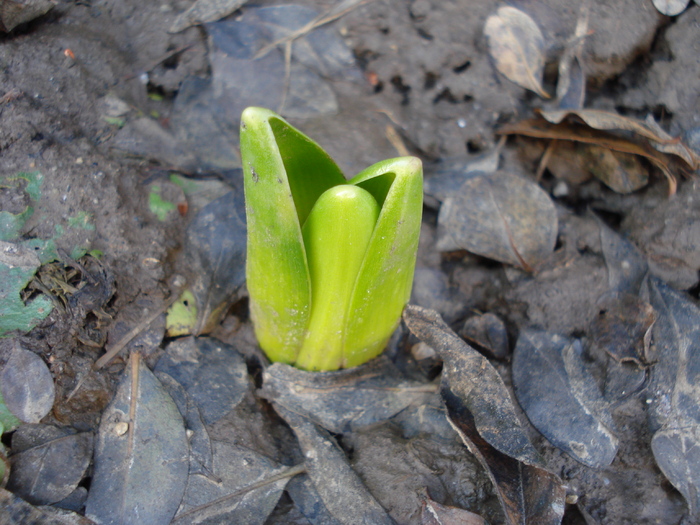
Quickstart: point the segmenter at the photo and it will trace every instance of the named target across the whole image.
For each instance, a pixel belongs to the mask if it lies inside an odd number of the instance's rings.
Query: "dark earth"
[[[212,2],[230,9],[202,25],[173,26],[192,1],[68,0],[0,0],[0,16],[7,29],[15,12],[36,7],[38,11],[0,37],[0,211],[14,217],[33,207],[17,234],[3,237],[3,245],[55,247],[20,293],[24,304],[48,298],[52,313],[24,329],[4,334],[0,359],[3,377],[11,377],[13,348],[27,349],[47,365],[55,397],[44,415],[2,436],[11,471],[0,501],[0,523],[104,523],[88,495],[97,490],[91,441],[105,422],[122,376],[136,369],[128,355],[137,353],[148,368],[177,376],[177,366],[164,364],[173,344],[195,344],[166,330],[165,311],[184,289],[192,289],[200,308],[196,330],[234,347],[241,356],[243,392],[202,418],[213,447],[245,447],[281,469],[303,461],[304,427],[271,403],[262,371],[268,364],[255,344],[243,280],[242,188],[238,136],[240,111],[251,104],[275,109],[329,152],[348,177],[380,160],[410,153],[424,160],[426,199],[412,303],[438,311],[449,326],[489,358],[507,386],[527,434],[549,471],[560,478],[567,496],[563,524],[700,524],[697,506],[700,461],[693,455],[671,482],[658,465],[664,449],[651,450],[655,433],[670,426],[655,410],[669,376],[653,376],[664,359],[659,321],[652,276],[683,294],[692,329],[700,287],[700,187],[692,165],[672,157],[668,175],[644,154],[613,165],[592,161],[582,142],[533,138],[510,132],[501,144],[502,128],[537,116],[535,109],[557,109],[561,61],[575,48],[583,74],[584,107],[643,121],[650,115],[676,142],[700,151],[700,6],[692,2],[677,16],[665,16],[648,0],[591,1],[525,0],[508,3],[530,16],[542,31],[543,97],[511,81],[499,71],[484,30],[487,18],[505,4],[495,0],[370,0],[350,2],[318,29],[301,33],[285,66],[284,42],[257,58],[262,36],[259,8],[287,5],[278,1]],[[409,407],[388,419],[328,429],[380,510],[397,523],[482,523],[462,517],[427,520],[427,501],[468,510],[494,524],[509,523],[486,472],[447,423],[435,389],[442,365],[435,354],[402,326],[388,354],[405,378],[426,386]],[[513,385],[520,389],[512,352],[530,328],[580,341],[582,366],[602,399],[617,446],[606,463],[592,466],[574,458],[537,431],[516,401]],[[461,240],[459,226],[443,221],[442,202],[470,209],[459,196],[468,173],[500,170],[540,186],[553,211],[554,227],[522,214],[533,235],[550,232],[553,246],[526,264],[504,260]],[[175,518],[176,523],[359,523],[349,514],[311,512],[300,495],[309,479],[299,475],[265,504],[255,503],[239,517]],[[72,487],[58,498],[34,496],[23,481],[21,451],[69,435],[86,436],[85,453],[59,452],[53,469],[68,470],[83,461]],[[607,241],[632,251],[648,273],[644,283],[625,289],[613,285],[616,266]],[[693,389],[692,354],[686,352],[689,385],[682,400],[689,448],[698,448],[700,395]],[[313,10],[280,11],[275,40],[340,2],[301,0],[297,4]],[[228,234],[217,223],[239,228],[231,241],[238,251],[224,268],[211,263]],[[496,319],[496,343],[478,339],[469,328],[486,312]],[[233,189],[226,207],[197,230],[192,226],[202,208]],[[30,194],[31,181],[23,175],[39,173],[39,195]],[[561,392],[552,386],[550,402],[554,414]],[[588,15],[583,36],[574,37],[586,11]],[[48,465],[38,474],[25,474],[34,480],[50,475]],[[625,386],[614,386],[614,374],[625,375]],[[611,312],[623,321],[618,325],[604,317]],[[349,491],[339,473],[338,491]],[[50,438],[35,438],[49,427]]]

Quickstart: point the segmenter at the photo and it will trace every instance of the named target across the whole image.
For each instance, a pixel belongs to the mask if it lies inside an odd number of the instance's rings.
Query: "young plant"
[[[381,353],[399,322],[402,310],[410,298],[422,213],[422,167],[419,158],[403,157],[379,162],[347,181],[335,163],[321,147],[272,111],[251,106],[242,113],[240,139],[244,178],[248,235],[246,266],[251,315],[259,344],[272,361],[288,363],[307,370],[333,370],[360,365]]]

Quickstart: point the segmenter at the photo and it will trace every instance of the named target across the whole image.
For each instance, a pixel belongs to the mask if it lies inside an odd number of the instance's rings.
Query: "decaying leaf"
[[[344,524],[393,525],[393,521],[364,485],[361,480],[349,465],[346,456],[328,432],[322,429],[310,420],[278,405],[274,405],[276,410],[285,420],[295,433],[305,458],[306,470],[323,504],[332,516]]]
[[[559,74],[560,81],[557,85],[557,98],[559,102],[559,107],[563,109],[575,109],[582,108],[585,102],[586,84],[586,75],[579,58],[574,56],[569,59],[565,67],[561,62]],[[565,78],[566,82],[561,81]]]
[[[441,401],[436,394],[429,405],[410,408],[383,424],[368,426],[343,436],[343,445],[352,451],[351,465],[374,496],[398,524],[415,524],[428,494],[437,500],[467,509],[486,513],[489,519],[497,518],[494,523],[502,522],[502,516],[498,509],[475,501],[476,494],[488,494],[485,500],[493,500],[493,492],[489,489],[490,481],[474,457],[466,448],[448,421]]]
[[[437,390],[434,386],[407,380],[386,357],[380,357],[361,366],[335,372],[324,373],[308,372],[278,362],[265,369],[262,396],[294,412],[305,416],[331,432],[342,433],[389,418],[413,404],[421,404]]]
[[[469,450],[477,457],[491,479],[509,524],[559,524],[563,515],[565,491],[561,479],[546,470],[539,455],[530,442],[518,418],[506,387],[498,373],[483,356],[470,347],[445,324],[436,312],[408,304],[404,312],[404,320],[412,333],[435,349],[443,358],[444,364],[441,393],[451,423]]]
[[[462,337],[470,343],[490,353],[496,358],[503,359],[509,354],[508,337],[505,325],[502,320],[492,313],[486,313],[482,315],[473,316],[466,320],[459,334]]]
[[[61,510],[50,506],[38,507],[33,506],[11,492],[0,487],[0,507],[2,510],[2,522],[13,525],[18,524],[65,525],[94,525],[93,521],[75,512]]]
[[[539,113],[548,121],[554,124],[560,124],[567,116],[575,115],[592,128],[599,130],[618,131],[627,131],[649,140],[650,144],[656,149],[661,152],[675,155],[683,159],[691,168],[696,169],[700,168],[700,156],[693,150],[681,142],[680,138],[674,138],[664,131],[652,117],[644,121],[624,116],[609,111],[588,109],[570,110],[543,110]]]
[[[560,60],[556,93],[559,108],[578,109],[582,108],[584,104],[586,91],[586,75],[582,65],[583,47],[588,31],[591,4],[591,0],[582,0],[573,37],[567,42],[565,50]]]
[[[608,353],[612,358],[619,362],[632,362],[640,366],[648,362],[648,350],[651,334],[651,330],[656,318],[655,312],[651,305],[636,295],[620,293],[613,293],[601,298],[599,302],[599,314],[592,323],[589,332],[593,342]]]
[[[242,198],[242,191],[232,191],[203,207],[196,215],[188,227],[185,248],[185,256],[192,266],[193,277],[190,289],[196,303],[197,321],[193,333],[197,335],[210,332],[217,324],[221,317],[236,298],[245,281],[246,231],[244,205]]]
[[[514,351],[512,373],[515,392],[521,406],[534,426],[554,445],[584,464],[593,468],[603,468],[611,464],[617,452],[618,441],[613,432],[613,422],[607,406],[592,377],[583,364],[581,342],[543,331],[526,330],[521,333]]]
[[[213,471],[211,476],[204,476],[190,473],[185,494],[177,514],[172,524],[184,525],[204,523],[263,525],[275,507],[290,477],[299,472],[298,468],[281,466],[272,460],[246,447],[218,441],[213,441]]]
[[[571,141],[597,145],[616,152],[629,153],[646,158],[661,170],[669,182],[669,195],[675,194],[677,186],[676,177],[671,170],[671,163],[669,158],[658,150],[641,143],[603,131],[595,130],[584,126],[563,122],[559,125],[537,119],[527,119],[517,123],[504,126],[497,131],[501,134],[518,134],[538,138],[554,139]]]
[[[86,506],[86,515],[99,523],[115,525],[125,523],[169,524],[181,502],[187,482],[188,470],[188,443],[182,418],[175,403],[137,354],[132,354],[129,365],[108,408],[103,412],[96,445],[93,476]]]
[[[3,0],[0,3],[0,30],[7,32],[12,31],[16,26],[30,21],[45,14],[57,4],[53,1],[49,0]]]
[[[678,15],[684,11],[687,7],[690,1],[691,0],[652,0],[655,8],[664,15],[669,16],[674,16]]]
[[[46,505],[58,502],[71,494],[78,486],[91,462],[93,437],[91,433],[76,433],[72,430],[49,427],[55,430],[52,436],[48,433],[44,433],[48,439],[40,439],[27,448],[14,447],[11,462],[12,468],[8,488],[28,502],[39,505]],[[41,425],[25,425],[25,427],[35,428]],[[13,445],[15,440],[13,435]]]
[[[16,338],[5,342],[0,348],[0,390],[4,403],[11,413],[19,419],[27,423],[37,423],[51,411],[55,398],[55,388],[52,375],[44,361],[36,354],[24,348]]]
[[[538,26],[531,17],[516,8],[505,6],[498,9],[497,13],[488,17],[484,29],[484,33],[488,40],[490,54],[494,60],[499,71],[510,80],[519,85],[533,91],[544,98],[550,98],[541,85],[544,68],[544,38]]]
[[[212,478],[214,470],[212,444],[207,430],[198,407],[183,386],[181,385],[167,373],[155,371],[155,375],[176,404],[184,420],[189,439],[189,475],[201,475]]]
[[[175,340],[167,346],[165,353],[155,366],[155,371],[167,373],[185,389],[196,405],[206,425],[215,423],[239,404],[252,385],[244,359],[233,347],[214,338],[202,337],[189,337]]]
[[[697,378],[700,368],[700,308],[684,295],[654,277],[649,282],[649,301],[659,315],[652,331],[654,353],[651,358],[655,365],[651,368],[650,381],[648,388],[650,420],[654,434],[651,445],[656,462],[663,473],[684,497],[688,505],[690,514],[696,521],[700,508],[700,421],[697,408],[700,404],[700,383]]]
[[[442,235],[437,244],[439,250],[462,249],[530,271],[549,256],[554,249],[558,227],[558,221],[555,207],[548,195],[535,183],[503,171],[468,178],[455,197],[446,199],[441,208],[438,221]]]
[[[427,497],[423,504],[421,515],[421,525],[486,525],[486,521],[481,516],[466,510],[450,506],[442,505]]]
[[[647,169],[636,156],[611,150],[593,145],[590,145],[583,150],[584,163],[592,174],[610,188],[618,193],[625,194],[633,192],[646,186],[648,182],[648,173]]]

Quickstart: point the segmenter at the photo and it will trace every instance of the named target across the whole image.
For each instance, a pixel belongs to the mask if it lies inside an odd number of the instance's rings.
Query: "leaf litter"
[[[187,433],[190,437],[190,460],[196,455],[199,457],[194,461],[190,461],[190,474],[195,470],[199,476],[212,476],[210,467],[203,467],[203,464],[212,465],[213,455],[208,455],[207,450],[211,450],[212,442],[220,443],[221,434],[216,435],[216,439],[212,440],[210,437],[206,437],[206,434],[201,432],[202,428],[205,432],[213,430],[210,428],[203,427],[203,423],[200,408],[194,403],[193,399],[185,389],[171,378],[168,380],[162,372],[157,375],[163,384],[168,383],[169,385],[167,389],[171,397],[175,400],[178,407],[183,414],[187,430],[192,431]],[[583,93],[580,89],[581,85],[580,81],[581,77],[577,76],[579,72],[582,73],[585,65],[579,58],[575,58],[571,63],[570,67],[571,73],[571,81],[574,85],[574,88],[571,92],[574,106],[579,105],[576,101],[582,99],[577,96]],[[394,425],[396,421],[403,417],[407,417],[408,413],[416,414],[415,417],[423,419],[422,418],[431,411],[427,409],[425,404],[419,407],[413,406],[408,407],[398,414],[394,416],[390,422],[379,423],[382,425]],[[271,483],[275,483],[280,480],[280,485],[285,485],[280,479],[276,479],[276,476],[287,477],[296,473],[298,477],[294,479],[295,485],[298,480],[303,479],[298,473],[304,470],[305,467],[299,465],[296,467],[287,467],[290,469],[298,469],[296,470],[283,470],[280,474],[274,475],[270,478],[265,478],[260,483],[265,484],[265,480],[272,479]],[[507,276],[507,285],[512,286],[518,286],[520,282],[524,282],[520,280],[527,280],[527,277],[524,277],[518,273],[518,271],[512,269],[508,269],[504,272]],[[517,316],[521,314],[516,311],[516,313],[511,312],[507,312],[504,317],[511,331],[516,325],[519,329],[521,320]],[[294,462],[287,457],[284,462],[280,462],[280,458],[276,456],[274,461],[270,463],[272,469],[275,469],[274,464],[280,465],[287,464],[293,464]],[[347,435],[339,438],[340,444],[344,446],[349,456],[353,454],[353,450],[347,447]],[[197,449],[199,449],[200,445],[195,446],[198,436],[203,438],[201,441],[205,443],[205,445],[200,452],[193,452]],[[440,436],[438,439],[442,438],[436,427],[431,427],[428,432],[430,436]],[[441,501],[447,505],[450,496],[445,499],[440,497],[443,494],[438,492],[435,498],[436,501]],[[456,259],[449,259],[454,255],[448,255],[443,261],[446,265],[453,264]],[[624,274],[627,268],[623,265],[619,265],[616,271],[620,274]],[[317,493],[315,499],[312,497],[309,501],[313,502],[307,509],[312,507],[314,503],[317,503],[319,497]],[[288,39],[286,42],[275,44],[284,47],[286,53],[287,42],[292,41]],[[451,190],[443,192],[443,196],[449,199]],[[606,264],[609,274],[611,274],[611,266],[606,258]],[[226,415],[223,418],[218,420],[214,426],[219,425],[226,419]],[[591,248],[580,245],[578,247],[582,252]],[[241,402],[233,410],[240,410],[245,403]],[[577,246],[568,246],[567,249],[570,255],[572,249],[575,250]],[[246,487],[244,487],[237,493],[242,496],[246,491]],[[288,52],[285,57],[285,68],[290,63],[286,60],[290,55]],[[399,440],[404,436],[400,433],[396,434],[396,439]],[[9,500],[3,492],[3,502],[9,502]],[[357,429],[350,432],[349,434],[356,432],[364,431],[366,429]],[[593,496],[587,496],[589,502],[595,501]],[[465,506],[463,501],[455,502],[464,508]],[[247,400],[253,395],[248,392],[245,395]],[[256,365],[252,365],[252,370],[255,376]],[[114,370],[118,369],[119,365],[113,365],[111,368]],[[266,413],[268,416],[271,411],[266,412],[263,408],[261,413]],[[612,504],[610,504],[608,509],[612,514]],[[590,327],[587,333],[590,333],[595,330]],[[520,305],[513,306],[514,310],[521,307]],[[191,514],[181,518],[185,521]],[[229,323],[227,329],[231,326],[235,325],[235,323]],[[636,292],[632,291],[630,295],[634,297]],[[214,430],[212,434],[213,435],[217,434],[218,430]],[[624,281],[627,277],[623,276],[620,281]],[[500,366],[508,366],[501,363],[496,363]],[[383,500],[378,497],[377,498],[383,505]],[[44,518],[48,524],[49,523],[48,519],[45,515]],[[481,310],[484,305],[479,305],[479,309]],[[461,180],[459,186],[465,181]],[[591,505],[595,504],[591,503],[588,508],[591,509]],[[610,276],[611,283],[614,279]],[[217,331],[221,329],[221,327],[217,327]],[[233,439],[239,439],[236,435]],[[427,452],[425,456],[431,456]],[[467,260],[472,260],[467,256]],[[196,464],[200,466],[192,467]],[[288,500],[285,504],[289,505]],[[585,85],[585,76],[583,82]],[[492,170],[483,170],[486,171],[494,171]],[[250,360],[248,365],[251,366]],[[8,503],[7,508],[11,505]],[[458,255],[455,257],[459,257],[462,255]],[[652,346],[650,350],[654,350]],[[231,435],[235,435],[234,431]],[[372,488],[372,492],[374,495],[374,491]],[[454,499],[451,503],[455,503]],[[296,47],[296,42],[293,46]],[[323,515],[328,517],[328,514]],[[546,181],[544,185],[546,188]],[[436,495],[431,493],[434,497]],[[11,504],[15,505],[16,502]],[[208,443],[208,449],[206,443]],[[308,481],[308,477],[305,479]],[[597,257],[598,253],[595,254]],[[289,69],[291,72],[291,67]]]
[[[700,423],[697,408],[700,403],[700,392],[698,388],[698,374],[700,370],[700,310],[694,302],[656,278],[651,278],[648,283],[649,300],[658,316],[652,330],[653,346],[652,361],[656,364],[651,368],[648,399],[651,430],[654,434],[651,443],[653,454],[660,469],[687,501],[690,516],[696,520],[700,509],[700,458],[697,454]]]
[[[445,362],[442,380],[441,395],[445,404],[450,422],[462,438],[467,447],[477,458],[491,478],[508,523],[526,523],[551,524],[560,523],[564,510],[564,486],[558,477],[546,470],[542,459],[529,440],[501,377],[488,361],[450,330],[436,312],[409,305],[404,312],[404,320],[411,331],[437,351]]]
[[[88,432],[77,433],[70,427],[55,427],[48,425],[24,425],[13,434],[10,478],[8,484],[8,489],[34,505],[46,505],[56,503],[68,497],[78,486],[91,463],[93,448],[93,435]],[[70,462],[65,461],[66,457],[72,458]]]
[[[406,379],[387,358],[381,357],[364,365],[347,370],[322,374],[308,372],[276,362],[265,370],[263,380],[264,388],[259,392],[262,396],[278,405],[308,418],[329,431],[338,434],[388,419],[410,406],[423,404],[436,390],[436,386]]]
[[[437,248],[443,251],[465,249],[476,254],[531,271],[551,255],[555,245],[558,227],[557,213],[550,198],[537,184],[502,170],[489,174],[483,174],[467,179],[462,185],[457,195],[443,203],[438,220],[440,228]]]
[[[103,414],[95,449],[95,468],[86,505],[86,515],[99,523],[116,524],[141,521],[153,524],[170,524],[181,501],[187,485],[188,467],[188,446],[184,423],[175,403],[136,352],[130,358],[129,366],[121,381],[114,398]]]
[[[541,85],[544,68],[544,52],[545,42],[541,31],[532,18],[525,13],[513,7],[505,6],[499,8],[496,14],[489,16],[484,27],[484,33],[488,40],[489,50],[499,72],[513,82],[536,93],[543,98],[550,98],[549,94],[545,92]]]
[[[585,366],[583,360],[583,348],[580,341],[537,330],[526,330],[520,334],[515,348],[512,366],[513,384],[518,401],[532,423],[553,445],[564,451],[578,461],[592,468],[604,468],[611,464],[617,452],[618,440],[614,432],[614,424],[608,407],[592,376]]]

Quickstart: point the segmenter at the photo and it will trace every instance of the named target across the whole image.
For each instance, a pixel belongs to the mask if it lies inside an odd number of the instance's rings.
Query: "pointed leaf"
[[[697,378],[700,371],[700,308],[683,294],[674,290],[658,279],[652,278],[649,282],[649,301],[659,315],[652,331],[656,354],[651,357],[655,365],[651,368],[649,389],[651,402],[649,406],[652,428],[656,432],[651,443],[656,462],[663,473],[685,498],[691,515],[696,519],[700,513],[700,453],[700,416],[696,408],[700,405],[700,383]]]
[[[250,307],[260,345],[272,360],[290,363],[295,361],[309,319],[310,289],[309,273],[302,237],[301,227],[318,197],[330,187],[346,182],[343,175],[333,161],[316,143],[293,128],[271,111],[259,108],[247,108],[241,118],[241,146],[247,211],[248,245],[246,272],[248,288],[251,298]]]
[[[566,452],[575,459],[593,468],[603,468],[611,464],[617,452],[618,442],[612,430],[613,424],[609,410],[591,375],[584,367],[580,354],[582,350],[580,342],[543,331],[527,330],[520,334],[513,358],[513,384],[519,402],[533,425],[553,444]]]
[[[356,350],[345,356],[344,367],[356,366],[381,353],[399,322],[402,310],[410,298],[421,224],[423,191],[422,166],[420,160],[414,157],[401,157],[383,161],[371,166],[354,177],[350,182],[370,192],[380,205],[381,210],[354,289],[350,309],[352,314],[348,320],[345,337]]]
[[[484,27],[484,33],[488,40],[490,54],[495,61],[497,69],[510,80],[523,87],[531,90],[544,98],[550,98],[541,85],[544,68],[544,39],[539,28],[532,18],[523,12],[512,7],[500,7],[495,15],[489,16]]]
[[[305,457],[306,469],[323,503],[333,516],[348,525],[393,525],[393,521],[368,490],[349,464],[345,455],[329,433],[318,427],[310,420],[275,404],[275,409],[285,420],[295,433]]]
[[[543,461],[530,442],[517,416],[509,394],[499,374],[483,356],[470,347],[448,327],[436,312],[410,305],[404,310],[404,320],[414,335],[434,348],[444,360],[441,394],[447,409],[449,420],[464,442],[486,470],[495,488],[509,525],[521,524],[554,525],[560,523],[564,510],[565,489],[558,477],[544,469]]]
[[[123,376],[114,398],[102,416],[95,453],[95,468],[86,506],[86,515],[99,523],[114,525],[129,523],[169,524],[179,505],[186,487],[188,471],[188,445],[183,421],[176,405],[153,374],[136,354],[132,354],[130,365]]]

